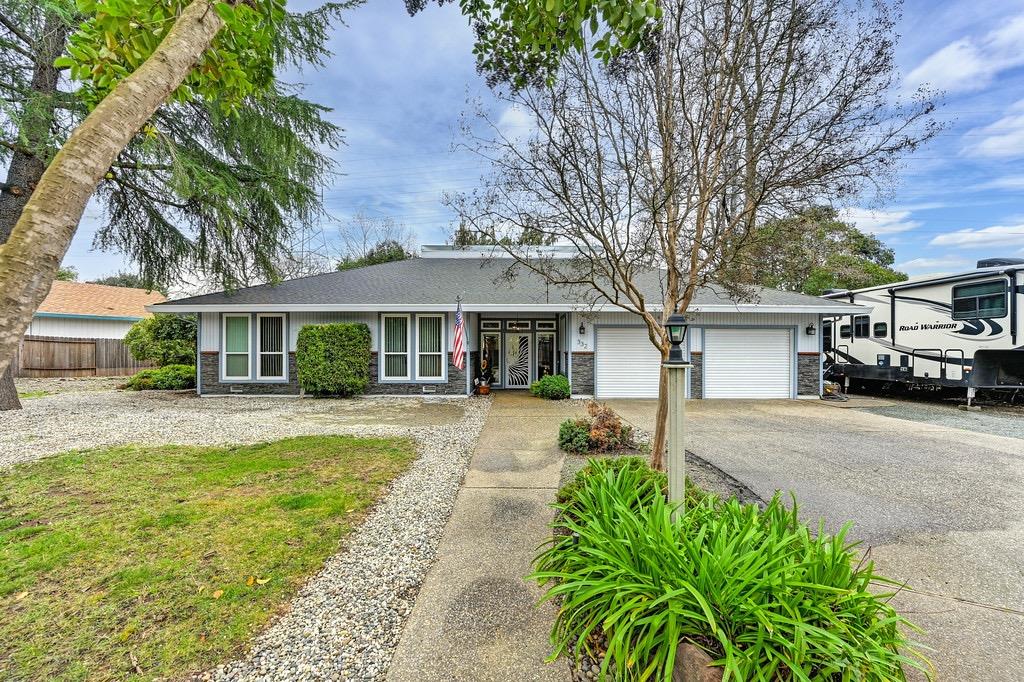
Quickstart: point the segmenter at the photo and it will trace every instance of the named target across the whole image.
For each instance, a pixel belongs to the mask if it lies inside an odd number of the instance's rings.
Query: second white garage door
[[[646,328],[598,328],[596,332],[595,367],[595,395],[599,398],[657,398],[661,359],[660,354],[650,342]]]
[[[760,399],[792,397],[792,370],[793,364],[792,331],[785,329],[774,329],[739,328],[733,329],[704,329],[703,390],[705,398],[751,398]]]

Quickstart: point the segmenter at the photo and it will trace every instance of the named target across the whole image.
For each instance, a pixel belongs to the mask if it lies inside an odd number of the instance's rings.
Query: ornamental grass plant
[[[689,494],[686,508],[674,519],[657,478],[643,473],[634,463],[624,467],[595,459],[558,504],[557,532],[536,558],[532,578],[547,587],[545,597],[560,605],[552,636],[554,654],[582,655],[596,640],[606,642],[601,674],[606,679],[613,663],[617,680],[671,680],[677,645],[688,640],[705,649],[723,670],[724,680],[905,680],[905,667],[916,668],[931,678],[931,665],[906,636],[917,629],[889,605],[890,592],[879,592],[877,586],[895,584],[875,573],[871,562],[859,559],[855,544],[847,540],[849,526],[830,536],[820,524],[814,531],[799,520],[795,499],[789,508],[777,496],[764,508]]]

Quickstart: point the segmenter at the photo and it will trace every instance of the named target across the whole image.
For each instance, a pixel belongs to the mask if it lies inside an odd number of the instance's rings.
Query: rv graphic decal
[[[985,324],[989,325],[989,331],[988,336],[995,336],[1003,332],[1002,326],[990,317],[976,320],[966,320],[960,321],[961,327],[957,328],[959,323],[939,323],[935,324],[923,323],[915,323],[899,326],[897,331],[906,332],[929,330],[951,330],[956,334],[971,336],[978,336],[984,334],[986,330]],[[946,303],[921,298],[905,296],[895,296],[896,300],[908,302],[913,306],[917,304],[924,304],[923,306],[947,316],[951,316],[952,306]]]
[[[921,323],[915,323],[911,325],[899,325],[899,331],[939,330],[956,329],[958,325],[954,323],[939,323],[935,324]]]

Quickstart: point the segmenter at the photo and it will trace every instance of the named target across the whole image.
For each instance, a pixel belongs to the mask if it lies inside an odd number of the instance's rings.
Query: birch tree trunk
[[[223,25],[210,0],[194,0],[184,10],[171,30],[146,62],[118,85],[74,131],[49,165],[24,208],[7,242],[0,246],[0,374],[7,370],[15,350],[33,315],[47,294],[88,202],[103,176],[130,140],[186,77]]]
[[[13,150],[7,173],[6,184],[0,198],[0,246],[8,240],[23,209],[45,171],[45,161],[39,150],[44,149],[54,115],[53,95],[57,92],[59,73],[53,64],[60,55],[69,30],[67,24],[52,12],[47,15],[42,34],[36,47],[36,55],[30,87],[37,99],[32,107],[27,107],[19,129],[20,137],[25,140],[28,151],[37,151],[38,155],[19,150]],[[13,373],[9,367],[0,373],[0,411],[20,409],[21,405],[14,382]]]

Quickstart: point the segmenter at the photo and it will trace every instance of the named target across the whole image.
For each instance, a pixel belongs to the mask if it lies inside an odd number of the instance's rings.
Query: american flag
[[[455,321],[455,332],[453,350],[453,364],[460,370],[464,369],[465,359],[465,342],[464,335],[465,333],[463,315],[461,305],[461,301],[457,301],[457,307]]]

